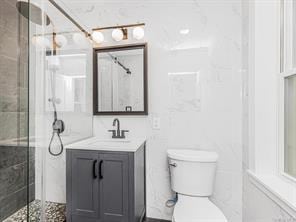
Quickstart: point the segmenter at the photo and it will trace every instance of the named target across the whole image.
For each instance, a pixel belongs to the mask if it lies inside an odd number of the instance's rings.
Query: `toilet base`
[[[174,222],[227,222],[226,218],[222,212],[215,204],[210,201],[208,197],[195,197],[179,194],[178,197],[178,201],[175,206],[173,215],[172,220]]]

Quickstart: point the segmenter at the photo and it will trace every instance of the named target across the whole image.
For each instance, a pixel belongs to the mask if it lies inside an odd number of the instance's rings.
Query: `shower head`
[[[32,3],[27,0],[18,0],[16,4],[16,6],[18,10],[19,13],[32,22],[36,24],[41,25],[44,23],[47,25],[49,25],[51,23],[50,19],[46,13],[39,7]],[[43,21],[43,17],[44,15],[44,19]]]

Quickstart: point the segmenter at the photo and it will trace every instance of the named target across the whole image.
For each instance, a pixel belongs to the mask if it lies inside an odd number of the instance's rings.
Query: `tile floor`
[[[46,202],[46,221],[49,222],[65,222],[66,220],[66,206],[63,204],[50,202]],[[30,203],[29,208],[30,222],[40,222],[41,210],[41,202],[38,200],[36,200]],[[24,207],[2,222],[27,222],[27,207]],[[147,218],[142,222],[170,222],[168,221],[161,220],[157,219]]]

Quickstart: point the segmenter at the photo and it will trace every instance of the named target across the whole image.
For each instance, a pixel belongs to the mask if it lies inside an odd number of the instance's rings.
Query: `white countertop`
[[[91,150],[98,150],[111,151],[132,152],[136,152],[146,140],[145,138],[141,138],[121,139],[104,139],[97,137],[92,137],[87,139],[67,145],[64,147],[67,149]]]

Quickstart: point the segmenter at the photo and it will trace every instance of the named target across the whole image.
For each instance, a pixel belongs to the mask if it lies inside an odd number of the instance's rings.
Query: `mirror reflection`
[[[46,81],[48,84],[45,85],[46,94],[46,99],[47,101],[53,98],[55,99],[56,107],[58,111],[63,112],[86,112],[86,85],[87,59],[87,55],[83,53],[67,53],[59,55],[53,56],[47,56],[46,58],[49,70],[47,70]],[[52,106],[49,101],[46,105],[46,111],[52,111]],[[50,72],[53,70],[55,71],[55,76]]]

